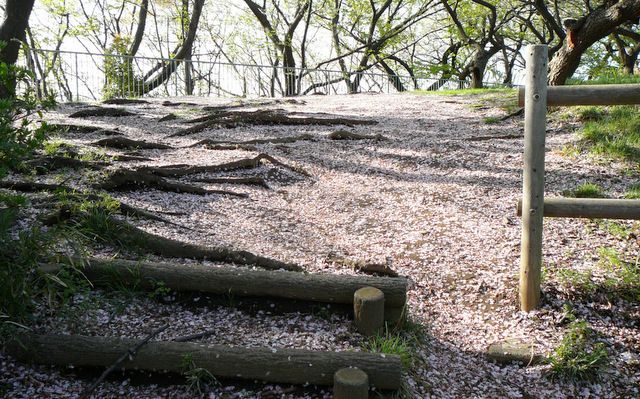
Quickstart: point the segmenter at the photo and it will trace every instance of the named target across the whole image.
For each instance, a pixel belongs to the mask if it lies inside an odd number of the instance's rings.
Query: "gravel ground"
[[[483,117],[505,114],[489,104],[479,107],[480,97],[363,94],[352,96],[305,97],[303,102],[273,104],[288,111],[324,112],[345,117],[377,120],[378,125],[347,128],[363,135],[383,134],[385,140],[333,141],[325,137],[337,127],[313,126],[248,126],[231,129],[211,129],[181,138],[165,138],[185,126],[182,119],[161,123],[156,120],[172,111],[185,119],[200,115],[196,107],[167,108],[158,103],[128,106],[138,117],[69,119],[65,116],[78,107],[63,106],[49,119],[118,129],[130,138],[170,144],[177,149],[139,151],[154,161],[129,165],[215,164],[257,155],[243,150],[217,151],[186,147],[204,138],[232,141],[311,134],[315,140],[283,144],[257,145],[258,149],[289,165],[304,169],[310,176],[265,164],[259,171],[268,175],[270,189],[249,186],[203,185],[249,194],[247,199],[216,195],[201,196],[148,190],[111,193],[118,200],[159,213],[192,231],[156,222],[134,221],[149,232],[193,243],[222,245],[300,264],[310,273],[357,273],[330,260],[334,256],[390,263],[397,272],[410,278],[409,305],[411,317],[428,331],[418,346],[405,386],[410,398],[510,398],[639,397],[640,376],[640,306],[622,300],[606,303],[574,298],[555,276],[558,269],[593,270],[598,278],[598,247],[615,247],[626,256],[638,256],[638,237],[621,240],[604,231],[602,224],[587,220],[545,219],[545,306],[527,314],[518,311],[516,298],[519,260],[520,224],[514,205],[521,192],[522,138],[500,140],[500,136],[522,134],[522,120],[517,118],[494,124],[483,123]],[[121,299],[120,307],[100,290],[73,299],[80,312],[43,316],[38,331],[131,337],[141,337],[165,322],[171,326],[160,338],[189,334],[214,327],[220,331],[204,342],[238,345],[341,350],[359,350],[362,340],[345,316],[292,313],[278,314],[247,312],[227,307],[194,307],[170,300],[160,301],[137,297]],[[534,343],[537,352],[546,353],[558,345],[567,328],[562,305],[571,298],[577,316],[589,322],[609,351],[611,363],[596,382],[567,382],[552,380],[546,373],[548,366],[499,366],[485,359],[488,344],[513,337]],[[547,144],[547,195],[557,195],[586,181],[599,183],[615,198],[639,178],[620,164],[605,164],[592,158],[563,156],[561,149],[576,139],[573,133],[578,123],[561,117],[549,125]],[[9,385],[7,397],[75,397],[89,382],[76,378],[73,370],[26,366],[0,355],[0,380]],[[183,385],[137,385],[122,379],[103,384],[95,397],[193,397]],[[253,388],[224,384],[210,390],[207,397],[323,397],[331,395],[320,388],[293,392],[269,385]],[[65,134],[64,139],[83,146],[103,136],[86,134]],[[200,104],[222,104],[223,100],[187,99]],[[626,226],[637,229],[638,224],[623,222]]]

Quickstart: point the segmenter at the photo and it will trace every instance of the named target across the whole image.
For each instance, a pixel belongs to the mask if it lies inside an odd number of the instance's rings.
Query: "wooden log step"
[[[83,272],[91,282],[98,285],[112,281],[115,273],[118,281],[127,284],[142,284],[142,288],[153,289],[153,281],[162,282],[169,288],[178,291],[186,291],[210,293],[220,295],[232,293],[239,296],[262,296],[331,303],[353,304],[355,291],[364,287],[375,287],[384,293],[386,307],[402,309],[406,302],[407,279],[403,277],[390,278],[386,277],[354,276],[319,274],[307,274],[298,272],[257,270],[235,267],[211,267],[198,264],[186,265],[176,263],[142,262],[110,259],[106,260],[93,258],[88,260]],[[58,265],[43,267],[45,271],[51,272],[57,270]]]
[[[182,363],[185,356],[189,356],[197,367],[207,369],[213,376],[295,384],[333,385],[335,371],[350,367],[357,367],[368,375],[370,385],[378,389],[399,389],[401,382],[402,365],[399,355],[386,355],[361,352],[343,352],[313,351],[297,349],[253,348],[236,347],[208,344],[152,341],[140,348],[134,358],[125,362],[122,368],[154,371],[161,370],[169,372],[183,373]],[[137,345],[139,340],[131,339],[62,335],[38,335],[29,333],[20,335],[20,342],[15,340],[7,345],[7,352],[21,361],[55,365],[73,365],[77,367],[107,367],[113,364],[121,355]]]
[[[555,198],[544,198],[544,217],[584,218],[618,219],[633,220],[640,220],[640,200],[628,199],[604,199],[582,198],[566,198],[557,197]],[[520,199],[517,204],[517,215],[521,217],[522,209],[522,202]]]

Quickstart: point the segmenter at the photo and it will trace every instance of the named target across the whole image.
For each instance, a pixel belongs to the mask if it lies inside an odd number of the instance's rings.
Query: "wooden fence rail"
[[[540,300],[540,278],[542,259],[542,229],[544,216],[563,217],[582,217],[628,219],[640,219],[640,201],[600,199],[595,200],[575,199],[544,199],[544,166],[546,119],[546,106],[577,105],[617,105],[640,104],[640,84],[547,87],[548,46],[544,45],[528,46],[526,53],[526,87],[519,92],[519,103],[524,106],[525,117],[523,183],[523,196],[518,206],[518,214],[522,214],[522,228],[520,274],[520,306],[522,311],[529,311],[538,307]]]

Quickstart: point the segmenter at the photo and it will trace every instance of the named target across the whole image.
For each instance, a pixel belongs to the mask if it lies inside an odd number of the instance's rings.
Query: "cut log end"
[[[384,324],[384,305],[385,301],[384,294],[380,289],[368,286],[357,290],[354,295],[354,318],[356,327],[360,333],[366,336],[370,336],[374,335],[380,331]]]
[[[369,381],[367,374],[363,371],[357,368],[344,368],[337,371],[334,375],[334,380],[333,393],[335,399],[368,399]]]

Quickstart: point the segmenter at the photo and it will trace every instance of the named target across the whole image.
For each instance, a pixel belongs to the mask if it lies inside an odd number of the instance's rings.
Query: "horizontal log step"
[[[207,369],[213,376],[295,384],[333,385],[333,374],[338,370],[347,367],[356,367],[364,371],[369,376],[370,384],[379,389],[399,389],[401,382],[402,365],[399,356],[377,354],[362,352],[341,352],[313,351],[297,349],[248,348],[206,344],[152,341],[143,346],[134,358],[124,363],[122,368],[154,371],[159,370],[178,373],[184,372],[182,367],[184,356],[189,356],[195,366]],[[71,365],[83,367],[109,367],[124,353],[138,344],[139,340],[129,339],[64,335],[45,335],[25,334],[20,336],[20,342],[14,341],[7,346],[7,352],[22,361],[55,365]]]
[[[550,86],[547,90],[547,106],[553,106],[599,105],[627,105],[640,104],[640,84],[611,84],[609,85],[583,85],[561,86]],[[525,87],[520,87],[518,95],[518,102],[520,107],[524,107]]]
[[[138,286],[143,289],[152,289],[154,282],[162,282],[166,287],[178,291],[194,291],[221,295],[230,294],[241,296],[261,296],[331,303],[352,304],[355,291],[366,286],[378,288],[384,293],[386,306],[392,308],[403,308],[406,302],[407,279],[403,277],[382,277],[317,274],[306,274],[298,272],[254,270],[240,267],[214,267],[197,264],[189,265],[156,262],[152,263],[121,260],[104,260],[92,258],[88,260],[84,272],[89,280],[97,285],[113,282],[114,278],[119,282]],[[43,271],[55,271],[59,265],[45,265]]]
[[[640,200],[626,199],[602,199],[580,198],[544,198],[544,217],[584,218],[618,219],[635,220],[640,220]],[[521,217],[522,211],[522,199],[517,202],[517,215]]]

